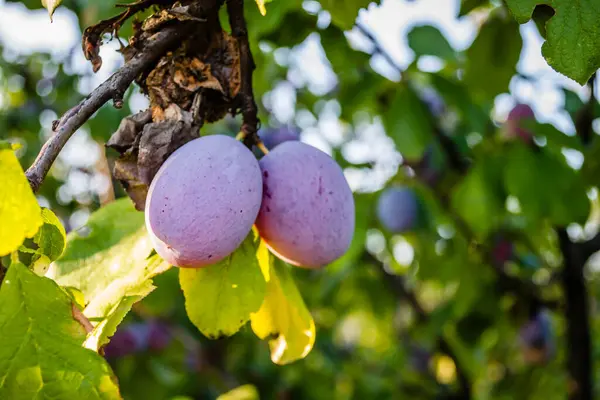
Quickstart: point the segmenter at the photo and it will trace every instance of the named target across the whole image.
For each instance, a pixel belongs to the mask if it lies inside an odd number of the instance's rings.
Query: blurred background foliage
[[[271,363],[267,342],[258,342],[248,326],[231,338],[209,342],[187,319],[175,269],[155,278],[157,289],[134,308],[106,351],[126,399],[283,399],[464,399],[468,390],[478,399],[565,399],[568,389],[564,314],[552,306],[563,299],[558,277],[562,260],[554,226],[565,226],[574,241],[590,238],[598,231],[598,178],[600,149],[595,130],[588,141],[574,135],[574,127],[583,110],[592,110],[590,122],[600,115],[600,108],[589,90],[557,76],[530,76],[522,72],[523,34],[544,25],[530,23],[526,31],[517,24],[500,1],[452,0],[455,19],[469,20],[474,27],[472,39],[462,50],[453,45],[452,34],[431,24],[414,21],[404,38],[390,27],[394,14],[384,19],[378,8],[400,9],[422,1],[389,0],[376,4],[358,0],[332,1],[277,0],[267,4],[267,16],[261,16],[253,0],[247,1],[250,40],[257,67],[254,82],[265,137],[281,129],[298,131],[301,139],[330,153],[344,169],[356,196],[357,224],[353,245],[344,257],[322,271],[293,270],[294,276],[318,328],[315,349],[303,360],[282,367]],[[17,155],[26,169],[50,134],[52,121],[79,101],[121,63],[116,41],[102,49],[107,61],[98,77],[83,62],[78,45],[65,51],[17,49],[4,34],[0,43],[0,137],[23,144]],[[39,203],[54,210],[69,231],[82,228],[91,212],[126,193],[109,175],[116,154],[103,146],[124,117],[146,107],[145,99],[132,87],[121,110],[106,105],[69,141],[38,194]],[[401,233],[393,233],[378,216],[377,201],[388,187],[405,187],[417,206]],[[79,30],[115,14],[115,0],[65,0],[54,19],[67,18]],[[507,134],[503,123],[512,104],[535,97],[536,119],[526,126],[536,137],[521,141]],[[598,267],[592,258],[585,271],[592,304],[592,337],[597,336],[600,324],[596,308]],[[384,47],[402,38],[413,52],[412,61],[400,60]],[[204,128],[205,132],[236,134],[240,120],[231,118]],[[561,96],[549,99],[563,120],[552,120],[543,104],[544,93]],[[40,15],[40,0],[27,0],[20,15]],[[23,6],[0,0],[0,13]],[[127,24],[120,33],[124,42],[132,28]],[[434,2],[428,1],[429,13],[436,14]],[[600,358],[599,349],[593,347],[593,360]]]

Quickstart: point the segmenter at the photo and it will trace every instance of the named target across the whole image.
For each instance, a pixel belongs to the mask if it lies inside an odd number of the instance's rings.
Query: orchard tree
[[[598,188],[600,145],[594,123],[600,113],[595,91],[595,72],[600,65],[600,9],[595,1],[461,0],[459,17],[481,20],[474,42],[462,52],[455,49],[434,25],[415,25],[406,37],[416,59],[403,69],[359,16],[361,9],[376,9],[384,3],[353,0],[177,0],[140,0],[124,5],[111,0],[9,0],[32,9],[46,7],[51,20],[58,6],[75,12],[82,31],[81,48],[94,73],[103,69],[102,48],[116,42],[124,64],[82,99],[77,90],[91,77],[77,74],[67,61],[42,53],[12,55],[6,50],[0,61],[0,313],[0,399],[305,399],[515,399],[591,399],[599,394],[595,338],[600,328],[595,304],[598,294],[593,256],[600,248]],[[497,121],[494,107],[497,97],[510,91],[523,45],[519,26],[532,20],[543,39],[542,54],[553,69],[588,89],[584,98],[564,86],[564,108],[575,128],[575,135],[539,121],[530,104],[517,103],[504,121]],[[320,93],[293,76],[287,54],[315,36],[337,83]],[[329,106],[346,132],[342,140],[331,140],[329,154],[306,143],[306,126]],[[379,155],[357,162],[349,149],[373,144],[360,134],[365,125],[384,128],[387,147],[394,147],[401,165],[383,165]],[[293,88],[295,120],[284,124],[272,117],[275,88],[281,83]],[[367,183],[391,169],[381,185],[350,185],[348,177],[361,173]],[[375,56],[400,78],[387,78],[370,67]],[[433,73],[419,61],[433,55],[443,66]],[[347,33],[361,36],[369,50],[356,50]],[[133,110],[135,96],[147,99],[147,109]],[[79,154],[68,148],[79,139]],[[311,60],[299,59],[301,69]]]

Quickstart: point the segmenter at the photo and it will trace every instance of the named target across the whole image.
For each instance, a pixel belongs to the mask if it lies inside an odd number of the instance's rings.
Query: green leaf
[[[396,144],[398,150],[405,159],[412,160],[419,160],[427,147],[433,141],[433,127],[431,123],[430,115],[424,104],[420,100],[413,90],[407,86],[401,84],[396,91],[392,102],[383,116],[383,123],[388,135],[393,139]]]
[[[467,223],[478,238],[484,238],[491,232],[499,226],[505,213],[504,198],[501,188],[501,178],[500,174],[502,169],[501,160],[492,158],[479,159],[477,162],[462,181],[455,187],[452,193],[451,203],[453,208]]]
[[[436,27],[429,25],[415,26],[408,34],[407,40],[410,47],[415,53],[417,57],[424,55],[436,56],[447,61],[452,61],[456,60],[456,53],[452,47],[440,31]]]
[[[33,239],[35,243],[39,246],[39,251],[46,256],[52,261],[56,260],[63,252],[66,246],[66,233],[62,224],[55,214],[50,210],[46,208],[42,208],[42,216],[43,224],[36,234]]]
[[[505,185],[508,192],[518,198],[523,212],[528,217],[534,220],[548,218],[551,223],[563,226],[573,222],[585,223],[590,211],[590,204],[586,194],[586,188],[582,181],[581,176],[564,162],[545,151],[541,152],[533,152],[524,146],[520,145],[512,148],[507,157],[504,178]]]
[[[69,234],[66,249],[62,257],[52,264],[46,275],[62,286],[75,288],[83,294],[86,304],[84,315],[91,320],[95,327],[94,337],[99,338],[95,343],[92,339],[88,342],[100,346],[106,342],[106,337],[111,335],[112,326],[122,318],[124,305],[130,305],[149,294],[153,290],[152,277],[168,269],[169,265],[156,256],[149,257],[154,250],[144,225],[144,214],[135,210],[130,200],[126,198],[111,203],[92,214],[85,229]]]
[[[250,318],[250,314],[260,308],[265,294],[265,281],[260,264],[267,261],[261,249],[258,234],[253,230],[236,251],[223,260],[216,264],[202,268],[182,268],[179,273],[180,283],[186,300],[185,305],[187,313],[191,321],[206,337],[214,339],[235,334]]]
[[[332,22],[343,30],[348,30],[352,28],[358,16],[358,13],[361,8],[366,8],[373,2],[366,0],[321,0],[320,2],[323,8],[331,14]]]
[[[18,249],[25,238],[34,236],[42,224],[41,210],[33,193],[26,177],[11,147],[3,146],[0,150],[0,184],[0,192],[0,258]]]
[[[314,321],[303,300],[289,271],[289,266],[278,260],[271,260],[270,278],[267,284],[266,295],[263,303],[259,310],[251,316],[251,326],[256,335],[261,339],[269,339],[269,345],[271,352],[271,359],[275,364],[284,365],[306,357],[312,349],[316,336]]]
[[[467,59],[464,78],[465,83],[476,97],[492,100],[497,95],[507,91],[511,79],[516,72],[516,65],[520,56],[522,45],[522,40],[519,30],[519,26],[514,20],[504,17],[498,12],[493,12],[482,28],[470,48],[465,51]]]
[[[52,22],[52,17],[56,8],[59,6],[62,0],[41,0],[43,5],[48,11],[49,16]]]
[[[87,332],[73,317],[73,306],[68,295],[50,279],[37,276],[20,263],[14,263],[9,269],[0,290],[0,334],[2,338],[0,349],[0,398],[13,400],[46,399],[120,399],[119,391],[113,379],[110,368],[103,358],[96,353],[82,347]]]
[[[542,2],[553,8],[555,12],[554,16],[550,18],[546,24],[546,41],[542,47],[542,53],[549,65],[557,71],[573,79],[583,85],[600,66],[600,10],[597,0],[547,0]],[[539,0],[506,0],[506,4],[519,23],[525,23],[531,19]]]
[[[250,384],[246,384],[238,387],[230,391],[219,396],[216,400],[258,400],[260,399],[258,391],[255,386]]]
[[[473,10],[484,5],[489,4],[489,0],[462,0],[460,9],[459,14],[458,16],[461,17],[468,14],[469,13]]]

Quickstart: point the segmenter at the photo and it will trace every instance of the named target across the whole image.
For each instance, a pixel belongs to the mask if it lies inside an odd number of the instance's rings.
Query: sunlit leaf
[[[119,391],[114,381],[110,368],[104,359],[96,353],[81,346],[87,334],[79,322],[74,319],[72,304],[68,295],[50,279],[38,276],[19,263],[11,265],[0,289],[0,334],[2,341],[0,348],[0,398],[13,400],[28,399],[120,399]]]
[[[261,339],[268,339],[271,352],[271,359],[274,363],[282,365],[287,364],[303,358],[310,352],[314,344],[316,335],[314,321],[301,296],[290,273],[289,267],[282,262],[272,262],[271,268],[270,279],[267,283],[266,295],[263,303],[258,312],[252,314],[251,325],[254,332]]]
[[[47,9],[51,20],[55,10],[60,4],[63,0],[40,0],[42,1],[42,5]]]
[[[63,252],[66,246],[66,232],[64,227],[58,218],[50,209],[42,208],[42,214],[43,224],[36,234],[33,239],[35,243],[39,246],[39,250],[43,255],[47,256],[50,261],[56,260]]]
[[[0,147],[0,239],[0,256],[6,255],[16,250],[26,238],[34,236],[43,223],[41,210],[11,146],[7,144]]]
[[[260,246],[260,240],[256,232],[252,231],[236,251],[218,263],[202,268],[181,268],[179,274],[181,287],[186,299],[185,306],[189,318],[202,333],[209,338],[216,338],[233,335],[250,319],[250,314],[258,310],[263,302],[266,284],[259,262],[259,255],[264,254]]]
[[[243,385],[236,388],[230,391],[219,396],[216,400],[259,400],[260,398],[257,390],[255,386],[249,384]]]
[[[114,317],[118,316],[117,320],[122,320],[124,304],[130,305],[153,291],[152,278],[170,267],[158,257],[150,257],[153,248],[144,225],[144,214],[135,210],[129,199],[121,199],[102,208],[93,214],[85,228],[72,233],[68,237],[67,247],[62,257],[52,264],[46,276],[53,279],[62,286],[76,288],[83,294],[86,304],[84,315],[91,320],[95,327],[94,335],[99,339],[95,343],[99,346],[106,342],[106,337],[111,335],[115,324]],[[97,330],[105,328],[109,330],[103,333]]]

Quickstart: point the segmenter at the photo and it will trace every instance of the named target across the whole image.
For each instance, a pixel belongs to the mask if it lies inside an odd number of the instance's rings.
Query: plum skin
[[[290,141],[299,141],[299,136],[298,132],[294,129],[288,126],[284,126],[275,130],[263,130],[259,135],[268,150],[272,150],[277,146],[285,142]]]
[[[211,135],[192,140],[176,150],[161,167],[151,183],[146,201],[146,226],[155,249],[163,259],[175,266],[197,268],[217,263],[232,253],[242,242],[250,231],[258,213],[262,197],[262,182],[260,168],[253,154],[243,144],[228,136],[222,135]]]
[[[285,261],[293,265],[308,268],[322,267],[341,257],[348,249],[353,238],[355,222],[355,208],[352,192],[339,165],[327,154],[311,146],[298,141],[288,141],[279,145],[259,161],[263,176],[263,200],[256,224],[259,233],[273,253]]]
[[[416,227],[418,221],[419,209],[419,204],[417,196],[412,189],[405,187],[392,187],[385,190],[380,196],[377,203],[377,216],[381,224],[388,230],[393,233],[403,233]]]
[[[533,139],[533,133],[524,127],[522,126],[524,121],[530,120],[531,121],[535,120],[535,114],[529,105],[523,104],[517,104],[510,112],[507,118],[505,132],[506,137],[511,138],[517,137],[529,144]]]

